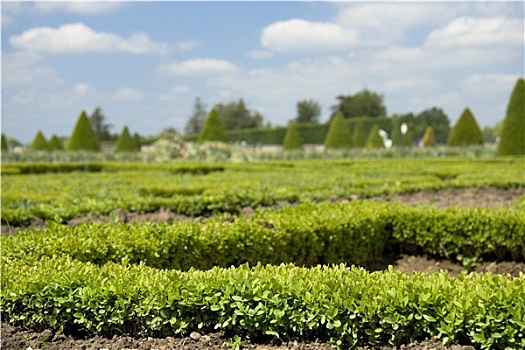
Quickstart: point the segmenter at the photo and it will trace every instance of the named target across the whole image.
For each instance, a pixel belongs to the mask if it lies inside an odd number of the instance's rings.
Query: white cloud
[[[2,87],[32,87],[36,85],[43,86],[54,86],[63,83],[63,79],[51,68],[41,65],[41,57],[37,54],[33,52],[17,51],[14,52],[2,53]]]
[[[184,51],[189,51],[197,48],[202,45],[201,44],[199,41],[178,41],[176,45],[178,49]]]
[[[356,43],[357,33],[354,29],[347,29],[335,23],[323,22],[315,22],[298,19],[291,19],[291,20],[276,22],[264,28],[261,37],[261,44],[263,47],[273,51],[289,53],[300,52],[308,52],[341,50],[349,48]]]
[[[519,76],[515,74],[487,74],[473,73],[462,80],[460,85],[464,92],[470,94],[475,94],[489,96],[492,94],[497,93],[510,96],[511,91]]]
[[[126,3],[114,1],[112,2],[92,1],[70,1],[66,2],[63,2],[38,2],[34,3],[34,7],[37,11],[45,13],[49,12],[60,11],[72,13],[83,14],[96,14],[109,12],[121,7]]]
[[[271,51],[263,50],[253,50],[248,52],[244,55],[247,57],[257,59],[267,59],[272,58],[275,56],[274,55]]]
[[[195,58],[189,60],[162,65],[159,67],[159,71],[175,75],[203,75],[217,73],[231,73],[238,70],[237,66],[228,61],[210,58]]]
[[[79,83],[75,85],[74,84],[73,90],[77,95],[82,96],[83,96],[89,93],[91,90],[92,89],[90,84],[88,83]]]
[[[111,97],[115,100],[134,100],[143,98],[145,95],[144,93],[138,90],[132,88],[126,87],[120,89]]]
[[[158,99],[160,101],[169,101],[174,100],[181,97],[181,96],[186,94],[190,92],[191,90],[192,89],[188,86],[184,85],[178,85],[174,87],[173,87],[169,90],[167,94],[165,94],[161,95]]]
[[[446,27],[434,30],[428,36],[425,45],[429,47],[449,48],[454,47],[466,47],[496,45],[523,45],[524,41],[524,23],[523,19],[511,19],[502,17],[484,18],[476,18],[465,16],[456,19],[449,23]]]
[[[129,39],[125,39],[117,35],[103,32],[97,32],[82,23],[77,23],[73,24],[66,24],[57,28],[43,27],[32,28],[19,35],[13,36],[9,39],[10,44],[15,48],[31,51],[57,54],[72,53],[99,52],[127,52],[136,54],[153,53],[165,53],[167,50],[167,45],[163,43],[157,43],[152,41],[144,34],[140,33],[132,35]]]

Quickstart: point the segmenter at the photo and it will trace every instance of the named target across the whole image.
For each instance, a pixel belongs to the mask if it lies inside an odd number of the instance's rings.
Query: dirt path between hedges
[[[78,339],[48,330],[41,332],[33,332],[14,327],[2,321],[0,349],[19,350],[32,350],[40,348],[51,350],[73,349],[82,350],[190,350],[215,350],[232,348],[231,339],[220,333],[208,334],[192,333],[189,337],[179,338],[149,338],[139,339],[116,336],[110,339],[99,337],[84,339]],[[373,200],[395,201],[411,205],[430,205],[440,207],[460,206],[465,207],[479,206],[486,207],[511,207],[517,199],[525,194],[525,188],[515,188],[507,190],[492,188],[468,188],[466,189],[449,189],[437,192],[422,191],[410,194],[379,197]],[[393,264],[395,269],[408,273],[415,271],[431,273],[444,269],[454,276],[462,271],[462,266],[448,261],[437,261],[424,256],[401,255]],[[116,210],[108,217],[89,217],[73,219],[67,224],[76,225],[84,222],[107,221],[116,217],[122,222],[145,221],[158,221],[171,222],[181,220],[203,220],[203,218],[193,218],[176,214],[167,210],[146,214],[138,214]],[[279,344],[262,344],[243,342],[242,349],[263,350],[280,350],[284,349],[303,350],[327,350],[332,348],[328,343],[290,341]],[[474,270],[478,272],[491,272],[516,276],[521,272],[525,273],[525,264],[513,262],[481,263]],[[422,342],[416,342],[401,346],[400,349],[428,350],[473,350],[473,347],[456,345],[446,347],[439,340],[429,339]],[[2,228],[2,234],[16,233],[20,228]],[[35,220],[32,226],[45,227],[44,221]],[[254,210],[246,207],[244,211],[247,215]],[[390,350],[395,348],[382,346],[382,350]],[[362,350],[369,348],[358,348]]]

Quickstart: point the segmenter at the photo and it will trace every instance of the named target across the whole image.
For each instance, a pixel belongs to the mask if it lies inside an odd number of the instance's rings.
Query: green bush
[[[301,149],[302,147],[302,142],[301,137],[299,133],[298,128],[296,123],[290,123],[287,129],[283,142],[283,150],[288,150]]]
[[[30,146],[30,149],[34,151],[47,151],[49,150],[49,146],[47,141],[45,137],[41,131],[38,131],[33,140]]]
[[[96,135],[88,118],[85,111],[82,111],[78,119],[72,134],[70,138],[67,146],[67,150],[79,150],[100,151],[100,145]]]
[[[513,90],[507,109],[506,117],[503,124],[503,128],[497,154],[500,155],[525,155],[525,82],[523,78],[520,78],[517,82]]]
[[[334,149],[349,148],[351,145],[351,137],[349,129],[347,124],[342,113],[338,111],[335,115],[330,122],[329,130],[324,141],[324,145],[325,149]]]
[[[426,129],[422,139],[423,147],[435,147],[436,145],[435,135],[433,127],[429,126]]]
[[[1,149],[2,151],[6,151],[8,150],[8,146],[6,137],[2,132],[1,137]]]
[[[372,149],[373,148],[384,148],[384,142],[380,134],[379,133],[379,127],[378,125],[374,125],[370,131],[367,137],[366,142],[366,148]]]
[[[199,143],[202,143],[206,141],[211,141],[228,142],[227,137],[223,126],[219,118],[216,110],[212,109],[205,120],[203,128],[199,136]]]
[[[55,151],[59,151],[63,150],[63,146],[59,138],[54,134],[53,134],[48,144],[49,145],[49,149]]]
[[[140,147],[137,143],[137,140],[134,138],[132,138],[126,125],[123,129],[116,144],[116,148],[115,151],[118,152],[131,152],[138,151]]]
[[[483,145],[483,136],[480,128],[474,116],[468,107],[463,112],[455,125],[450,132],[447,143],[451,147],[460,147],[474,145]]]

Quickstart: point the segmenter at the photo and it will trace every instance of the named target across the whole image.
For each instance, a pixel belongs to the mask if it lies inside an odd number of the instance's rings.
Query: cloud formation
[[[195,58],[184,61],[161,65],[159,71],[175,75],[203,75],[217,73],[231,73],[237,71],[237,66],[229,61],[211,58]]]
[[[133,88],[127,87],[125,87],[120,89],[111,97],[115,100],[134,100],[143,98],[145,95],[144,93],[140,91]]]
[[[80,14],[96,14],[109,12],[121,7],[126,3],[117,1],[111,2],[98,2],[93,1],[89,2],[85,1],[70,1],[66,2],[38,2],[34,3],[34,7],[37,11],[46,13],[47,12],[61,11],[66,12]]]
[[[128,40],[117,35],[103,32],[97,32],[82,23],[75,23],[73,24],[66,24],[57,28],[45,27],[38,27],[27,30],[21,34],[13,36],[9,39],[9,43],[13,48],[44,53],[59,54],[96,52],[124,52],[136,54],[159,54],[167,52],[167,44],[154,42],[150,39],[145,34],[139,33],[132,35]]]

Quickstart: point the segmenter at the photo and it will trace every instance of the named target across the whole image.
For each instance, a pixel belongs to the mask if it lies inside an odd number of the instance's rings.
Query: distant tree
[[[60,140],[57,136],[58,135],[53,134],[48,143],[49,149],[52,150],[63,150],[63,146],[61,141]]]
[[[251,111],[247,108],[243,99],[239,99],[238,101],[225,104],[220,103],[215,105],[213,109],[215,109],[224,129],[228,130],[248,128],[255,128],[261,126],[263,122],[263,117],[258,111]]]
[[[131,136],[127,127],[125,125],[122,131],[116,144],[116,148],[115,149],[116,152],[131,152],[138,151],[138,150],[136,142]]]
[[[39,130],[36,134],[30,146],[30,149],[34,151],[47,151],[49,150],[49,146],[47,141],[45,137],[41,131]]]
[[[8,148],[7,138],[2,132],[1,137],[1,150],[3,151],[7,151],[9,147]]]
[[[110,130],[114,125],[105,123],[106,118],[101,108],[97,106],[89,118],[90,124],[91,122],[92,129],[96,135],[99,141],[109,141],[113,138],[110,133]]]
[[[379,131],[380,130],[378,125],[373,125],[367,137],[366,142],[366,147],[369,148],[384,148],[384,143],[383,139],[380,134]]]
[[[68,150],[85,150],[100,151],[100,145],[98,141],[97,136],[93,130],[89,119],[85,111],[82,111],[78,119],[68,144],[67,147]]]
[[[297,116],[294,120],[298,123],[319,123],[319,118],[321,114],[321,106],[316,100],[312,99],[297,101]]]
[[[474,145],[483,145],[483,136],[480,128],[474,116],[468,107],[463,112],[453,128],[450,132],[447,143],[449,147],[454,147]]]
[[[332,112],[334,116],[337,112],[341,112],[345,118],[366,117],[373,117],[386,116],[387,112],[383,102],[383,95],[365,89],[364,90],[353,95],[341,95],[337,96],[338,103],[332,107]]]
[[[206,119],[202,130],[199,136],[199,143],[207,141],[214,141],[227,142],[227,137],[223,126],[216,110],[212,109],[209,113]]]
[[[523,78],[520,78],[517,82],[512,92],[509,103],[507,107],[506,117],[503,123],[503,127],[501,133],[501,139],[498,147],[497,154],[502,156],[505,155],[525,155],[525,82]]]
[[[325,149],[334,149],[347,148],[351,146],[351,138],[350,131],[344,117],[342,113],[336,113],[332,119],[330,123],[328,131],[324,141],[324,145]]]
[[[139,134],[138,133],[134,133],[133,137],[134,145],[135,143],[135,147],[139,152],[141,149],[141,138]]]
[[[188,120],[185,127],[185,134],[197,134],[201,131],[205,121],[207,114],[205,107],[200,98],[196,97],[194,104],[193,110],[192,114]]]
[[[363,122],[359,122],[357,123],[356,123],[353,129],[351,137],[351,147],[356,148],[361,148],[365,146],[367,135],[366,135]]]
[[[450,130],[450,121],[448,117],[441,108],[436,107],[432,107],[423,111],[416,116],[413,120],[414,130],[414,136],[418,139],[422,139],[425,131],[428,126],[432,126],[436,139],[436,143],[443,144],[447,144],[447,138],[449,134]],[[410,121],[408,124],[410,125]]]
[[[295,122],[291,122],[288,126],[283,142],[283,149],[286,150],[301,149],[302,147],[302,141],[298,130],[297,125]]]
[[[423,147],[435,147],[436,145],[435,135],[434,132],[433,127],[429,126],[426,129],[422,139]]]

